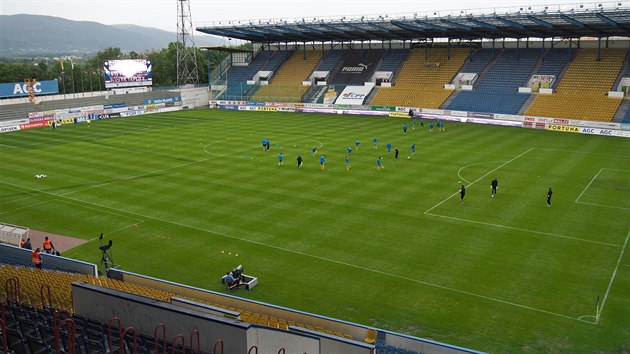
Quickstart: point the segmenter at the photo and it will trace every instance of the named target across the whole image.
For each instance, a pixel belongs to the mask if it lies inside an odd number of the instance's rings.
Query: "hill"
[[[117,47],[125,51],[142,51],[152,49],[160,49],[166,47],[168,43],[176,41],[176,33],[153,28],[133,25],[106,25],[95,22],[67,20],[63,18],[48,16],[19,14],[21,15],[0,15],[0,56],[6,57],[24,54],[47,53],[65,54],[74,53],[93,53],[108,47]],[[220,39],[202,34],[194,33],[197,45],[215,45],[219,43]]]

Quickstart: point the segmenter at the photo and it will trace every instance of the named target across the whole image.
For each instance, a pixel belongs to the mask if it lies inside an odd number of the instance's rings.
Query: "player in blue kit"
[[[374,149],[375,149],[379,148],[377,146],[377,142],[378,140],[375,136],[372,141],[373,141],[373,145]]]
[[[382,164],[382,157],[379,156],[378,160],[377,158],[377,171],[379,171],[379,172],[383,169],[384,169],[383,165]]]
[[[405,122],[403,125],[403,134],[406,135],[407,128],[407,124]]]
[[[278,165],[279,167],[283,166],[283,153],[281,152],[278,157]]]
[[[358,140],[355,141],[355,147],[357,151],[359,149],[360,141]]]
[[[352,152],[352,148],[351,147],[347,147],[347,153],[349,156]]]
[[[345,160],[346,164],[346,170],[349,171],[351,167],[350,165],[349,156],[346,156]]]
[[[315,157],[317,151],[317,147],[313,147],[312,150],[313,157]]]
[[[323,155],[321,155],[320,160],[320,167],[323,172],[325,169],[325,156]]]
[[[392,144],[389,142],[386,144],[387,152],[391,152]]]
[[[415,157],[416,145],[414,142],[411,146],[411,157]]]

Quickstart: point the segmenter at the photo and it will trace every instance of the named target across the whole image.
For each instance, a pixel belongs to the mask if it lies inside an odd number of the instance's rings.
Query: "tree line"
[[[34,78],[40,81],[58,79],[60,93],[75,93],[106,90],[103,75],[103,64],[105,60],[124,59],[150,59],[152,64],[152,75],[153,87],[176,86],[177,74],[176,60],[177,56],[177,44],[173,42],[162,50],[148,53],[130,52],[122,52],[120,48],[107,48],[86,59],[68,60],[46,60],[42,59],[36,62],[23,62],[0,60],[0,83],[23,82],[25,78]],[[207,52],[195,47],[200,84],[208,84],[208,54],[212,71],[228,55],[224,52],[214,51]],[[246,44],[238,48],[245,49],[251,49],[251,44]]]

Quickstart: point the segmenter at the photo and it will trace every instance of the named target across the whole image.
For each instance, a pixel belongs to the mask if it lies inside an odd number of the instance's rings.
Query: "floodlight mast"
[[[194,42],[192,20],[190,10],[190,4],[189,0],[177,0],[177,14],[178,18],[177,23],[177,60],[176,64],[177,68],[177,86],[181,86],[189,84],[197,84],[199,80],[196,56],[196,50]]]

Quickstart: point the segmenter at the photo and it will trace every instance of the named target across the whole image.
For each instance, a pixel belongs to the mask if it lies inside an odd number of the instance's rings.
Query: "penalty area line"
[[[606,291],[602,301],[601,307],[595,322],[596,326],[598,324],[602,314],[609,294],[611,289],[622,259],[630,236],[630,230],[629,230],[623,246],[618,259],[614,270],[610,280]]]

